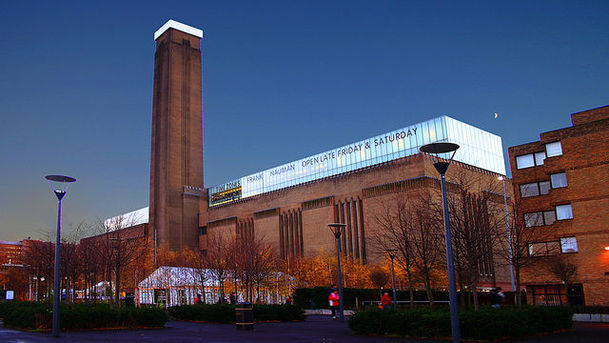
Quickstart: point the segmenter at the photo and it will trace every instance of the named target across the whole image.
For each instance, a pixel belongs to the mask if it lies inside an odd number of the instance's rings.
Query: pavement
[[[310,316],[303,322],[265,323],[256,323],[254,331],[237,331],[234,325],[169,321],[164,329],[134,330],[111,330],[62,333],[59,338],[52,337],[49,333],[33,333],[0,328],[0,342],[5,343],[73,342],[84,343],[109,342],[113,343],[132,342],[166,342],[171,343],[194,342],[224,343],[235,342],[315,342],[330,343],[349,342],[358,343],[362,342],[375,343],[406,342],[447,342],[445,341],[418,340],[389,337],[353,335],[345,323],[341,323],[326,316]],[[555,343],[579,342],[594,343],[607,342],[609,334],[609,324],[603,323],[575,323],[575,331],[557,334],[532,337],[522,340],[501,342],[532,342]]]

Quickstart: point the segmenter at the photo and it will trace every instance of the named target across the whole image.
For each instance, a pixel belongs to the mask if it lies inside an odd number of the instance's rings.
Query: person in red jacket
[[[385,292],[381,298],[380,303],[381,307],[384,309],[390,309],[390,308],[392,304],[392,300],[388,293],[389,292]]]
[[[337,290],[335,290],[328,296],[329,304],[330,308],[332,312],[332,318],[336,320],[336,313],[339,306],[340,298]]]

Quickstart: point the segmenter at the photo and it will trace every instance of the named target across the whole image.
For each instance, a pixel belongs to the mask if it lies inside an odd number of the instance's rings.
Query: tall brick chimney
[[[155,260],[156,265],[156,252],[161,248],[168,248],[177,252],[185,247],[198,248],[198,208],[204,185],[203,174],[202,92],[201,52],[200,45],[203,31],[169,19],[154,35],[156,45],[154,74],[151,149],[150,188],[150,203],[149,216],[151,232],[154,236]]]

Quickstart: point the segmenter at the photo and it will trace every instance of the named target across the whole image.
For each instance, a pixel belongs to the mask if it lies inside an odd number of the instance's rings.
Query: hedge
[[[311,288],[299,288],[295,290],[293,298],[295,304],[307,309],[328,308],[328,296],[330,292],[330,287],[315,287]],[[343,288],[344,307],[347,309],[356,309],[356,298],[360,303],[363,301],[380,301],[380,293],[379,289]],[[478,297],[480,305],[491,305],[491,293],[487,292],[479,292]],[[433,296],[435,301],[448,301],[448,291],[433,291]],[[426,291],[413,291],[414,301],[427,301],[428,297]],[[398,301],[406,301],[410,300],[410,296],[409,291],[400,290],[396,292]],[[506,298],[505,304],[511,304],[515,303],[515,292],[504,291]],[[469,302],[469,293],[463,293],[459,292],[459,297],[465,296]],[[381,292],[387,292],[391,295],[392,289],[385,289]],[[526,297],[523,292],[522,301],[526,302]],[[426,307],[427,303],[418,303]]]
[[[460,311],[460,324],[462,339],[485,340],[510,339],[572,328],[572,310],[567,307],[526,307],[521,310],[507,307],[501,308],[483,307],[477,311],[470,309]],[[349,320],[350,329],[359,334],[366,334],[395,335],[420,338],[445,338],[451,336],[450,314],[447,308],[432,309],[426,308],[418,308],[413,310],[403,311],[384,310],[372,308],[355,314]]]
[[[141,327],[163,327],[169,317],[163,310],[156,308],[136,308],[130,307],[112,308],[106,304],[99,304],[94,306],[85,304],[62,304],[60,310],[60,329],[65,330],[86,330],[100,328],[109,328],[126,327],[130,328]],[[35,329],[46,330],[52,328],[52,305],[47,303],[25,302],[13,302],[0,304],[0,315],[3,319],[4,324],[8,327],[23,329]]]
[[[209,322],[222,323],[235,323],[235,307],[240,305],[218,304],[197,304],[195,305],[189,305],[170,307],[169,312],[172,317],[178,320],[185,320]],[[290,321],[305,320],[304,311],[299,306],[293,305],[261,305],[255,304],[253,308],[255,322],[276,321]]]

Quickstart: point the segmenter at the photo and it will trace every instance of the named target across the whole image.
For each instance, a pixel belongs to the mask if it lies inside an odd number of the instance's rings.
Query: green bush
[[[0,315],[3,319],[4,326],[27,329],[34,329],[42,323],[44,323],[47,316],[52,315],[50,307],[48,303],[26,302],[4,302],[0,307]]]
[[[572,311],[567,307],[527,307],[522,310],[514,308],[498,308],[484,307],[476,311],[469,309],[459,312],[462,338],[477,340],[494,340],[502,338],[514,338],[572,328]],[[403,311],[384,310],[372,308],[353,315],[349,321],[349,326],[355,333],[364,334],[389,334],[409,337],[442,338],[451,336],[450,314],[447,308],[433,309],[425,308]]]
[[[312,288],[299,288],[295,290],[293,296],[295,304],[308,309],[328,308],[328,303],[329,287],[314,287]],[[381,291],[378,289],[343,288],[344,305],[345,309],[356,309],[356,299],[361,303],[364,301],[379,301]],[[413,300],[420,302],[415,306],[426,306],[428,299],[427,291],[413,291]],[[443,301],[447,302],[449,297],[448,291],[442,291],[434,290],[432,294],[434,301]],[[479,292],[478,295],[479,304],[484,305],[491,305],[491,292]],[[398,301],[410,301],[410,291],[400,290],[399,289],[396,293]],[[504,304],[515,304],[515,292],[504,291],[506,298]],[[463,293],[459,292],[459,298],[463,297],[468,304],[472,303],[471,293],[467,292]],[[523,291],[522,302],[526,305],[526,297]],[[392,293],[392,289],[384,289],[382,292]],[[433,306],[445,305],[447,303],[440,303]],[[399,305],[403,307],[409,305]]]
[[[62,304],[60,311],[60,326],[62,330],[86,330],[98,328],[135,327],[162,327],[169,319],[163,310],[156,308],[123,308],[114,309],[105,304],[100,304],[95,306],[84,304]],[[16,302],[10,306],[0,306],[0,310],[6,326],[23,329],[50,329],[52,325],[52,308],[51,304],[25,302]]]
[[[199,321],[221,323],[235,323],[235,305],[221,304],[198,304],[192,305],[177,306],[169,308],[169,312],[172,317],[178,320],[184,320]],[[256,322],[273,321],[285,321],[304,320],[304,312],[299,306],[293,305],[260,305],[256,304],[253,308],[254,314],[254,319]]]

